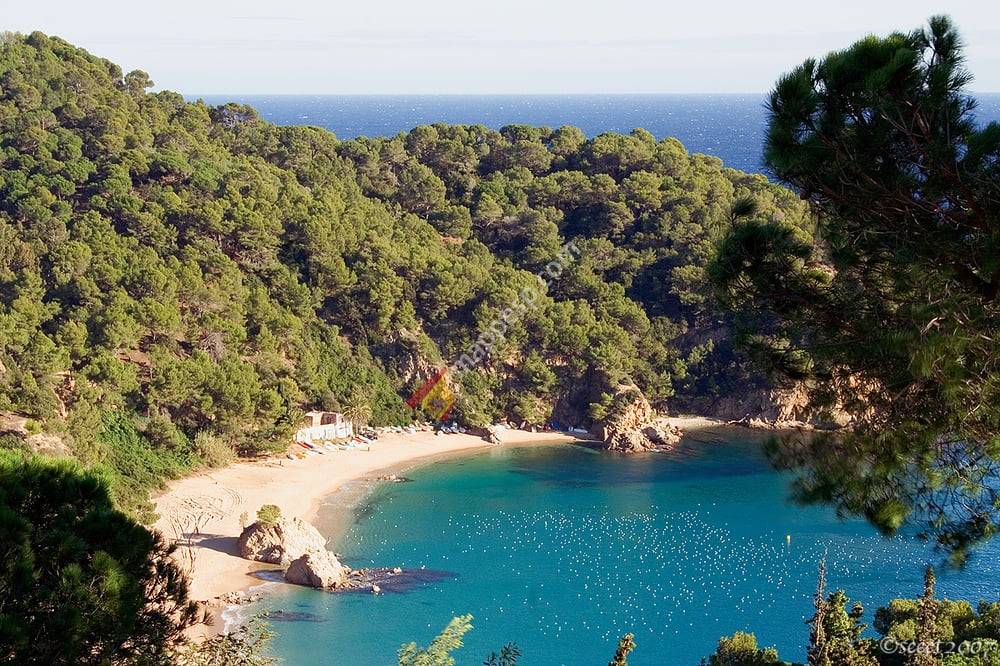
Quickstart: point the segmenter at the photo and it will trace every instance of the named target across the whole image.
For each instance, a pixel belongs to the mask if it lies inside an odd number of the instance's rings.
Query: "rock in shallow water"
[[[291,562],[284,575],[286,581],[290,583],[309,586],[317,588],[335,588],[340,586],[345,582],[347,575],[347,570],[336,558],[333,554],[326,550],[308,552]]]

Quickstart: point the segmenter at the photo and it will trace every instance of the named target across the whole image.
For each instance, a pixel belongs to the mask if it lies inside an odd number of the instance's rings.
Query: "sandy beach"
[[[191,580],[191,599],[209,601],[227,593],[245,589],[261,583],[253,572],[275,569],[274,566],[242,559],[235,550],[243,513],[251,523],[262,504],[276,504],[285,516],[298,516],[312,522],[323,499],[351,481],[376,475],[399,466],[441,455],[490,447],[483,439],[471,435],[455,434],[436,436],[430,432],[384,434],[366,450],[358,449],[331,452],[304,459],[290,460],[284,457],[235,464],[171,482],[163,493],[153,498],[159,518],[154,526],[179,547],[175,556],[189,572]],[[577,438],[565,433],[506,431],[502,446],[577,442]]]

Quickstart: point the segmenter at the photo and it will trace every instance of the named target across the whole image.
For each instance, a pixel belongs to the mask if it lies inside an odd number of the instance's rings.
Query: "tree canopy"
[[[167,664],[169,651],[183,642],[183,630],[199,620],[195,605],[187,600],[187,578],[170,556],[171,550],[162,539],[114,508],[106,479],[84,470],[74,461],[55,461],[0,450],[0,662],[26,664]]]
[[[813,236],[745,209],[724,241],[711,270],[721,299],[739,314],[740,341],[774,378],[811,381],[814,404],[847,403],[858,418],[852,433],[781,446],[777,461],[801,472],[796,491],[803,500],[832,502],[844,513],[865,516],[888,534],[911,522],[959,561],[971,545],[995,534],[1000,506],[995,464],[1000,456],[1000,350],[996,336],[1000,323],[1000,124],[978,125],[974,116],[975,102],[966,89],[972,75],[964,69],[961,39],[947,18],[935,17],[924,30],[867,38],[820,60],[809,60],[779,80],[771,96],[766,160],[778,178],[797,189],[817,215],[817,233]]]
[[[113,490],[120,505],[139,511],[150,487],[195,466],[226,461],[225,447],[248,455],[285,443],[303,408],[345,410],[375,424],[400,423],[417,416],[403,402],[422,382],[463,354],[526,287],[539,292],[527,314],[508,324],[500,341],[478,366],[455,379],[456,418],[479,425],[498,418],[588,426],[593,405],[603,404],[622,385],[636,387],[659,406],[671,399],[719,396],[763,381],[729,345],[729,315],[717,307],[706,270],[715,244],[728,232],[733,203],[750,196],[763,217],[806,229],[808,209],[788,190],[687,151],[674,139],[657,140],[644,130],[586,138],[578,128],[422,126],[397,136],[340,141],[322,128],[271,126],[247,105],[190,103],[173,92],[149,92],[150,76],[121,68],[55,37],[10,35],[0,45],[0,412],[26,416],[33,431],[56,434],[83,463],[109,462],[117,477]],[[571,240],[581,252],[544,285],[538,278]]]

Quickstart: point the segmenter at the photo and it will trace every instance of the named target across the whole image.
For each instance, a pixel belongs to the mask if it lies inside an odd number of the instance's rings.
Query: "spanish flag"
[[[407,401],[407,405],[414,409],[421,408],[426,414],[439,421],[446,419],[454,405],[455,397],[446,380],[447,369],[442,369],[421,385]]]

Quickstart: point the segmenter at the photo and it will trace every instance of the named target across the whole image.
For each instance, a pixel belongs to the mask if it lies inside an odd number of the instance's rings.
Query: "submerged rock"
[[[376,587],[378,594],[399,594],[404,593],[456,577],[455,573],[446,571],[425,569],[403,569],[399,567],[390,568],[380,567],[373,567],[350,571],[341,585],[330,590],[337,593],[372,593]]]
[[[284,575],[286,582],[318,588],[335,588],[340,586],[346,581],[348,569],[342,565],[332,553],[325,550],[308,552],[291,562]]]
[[[316,551],[326,551],[325,540],[315,527],[299,518],[280,519],[274,523],[255,522],[244,529],[239,538],[238,545],[240,556],[246,559],[275,564],[286,565],[308,553]]]

